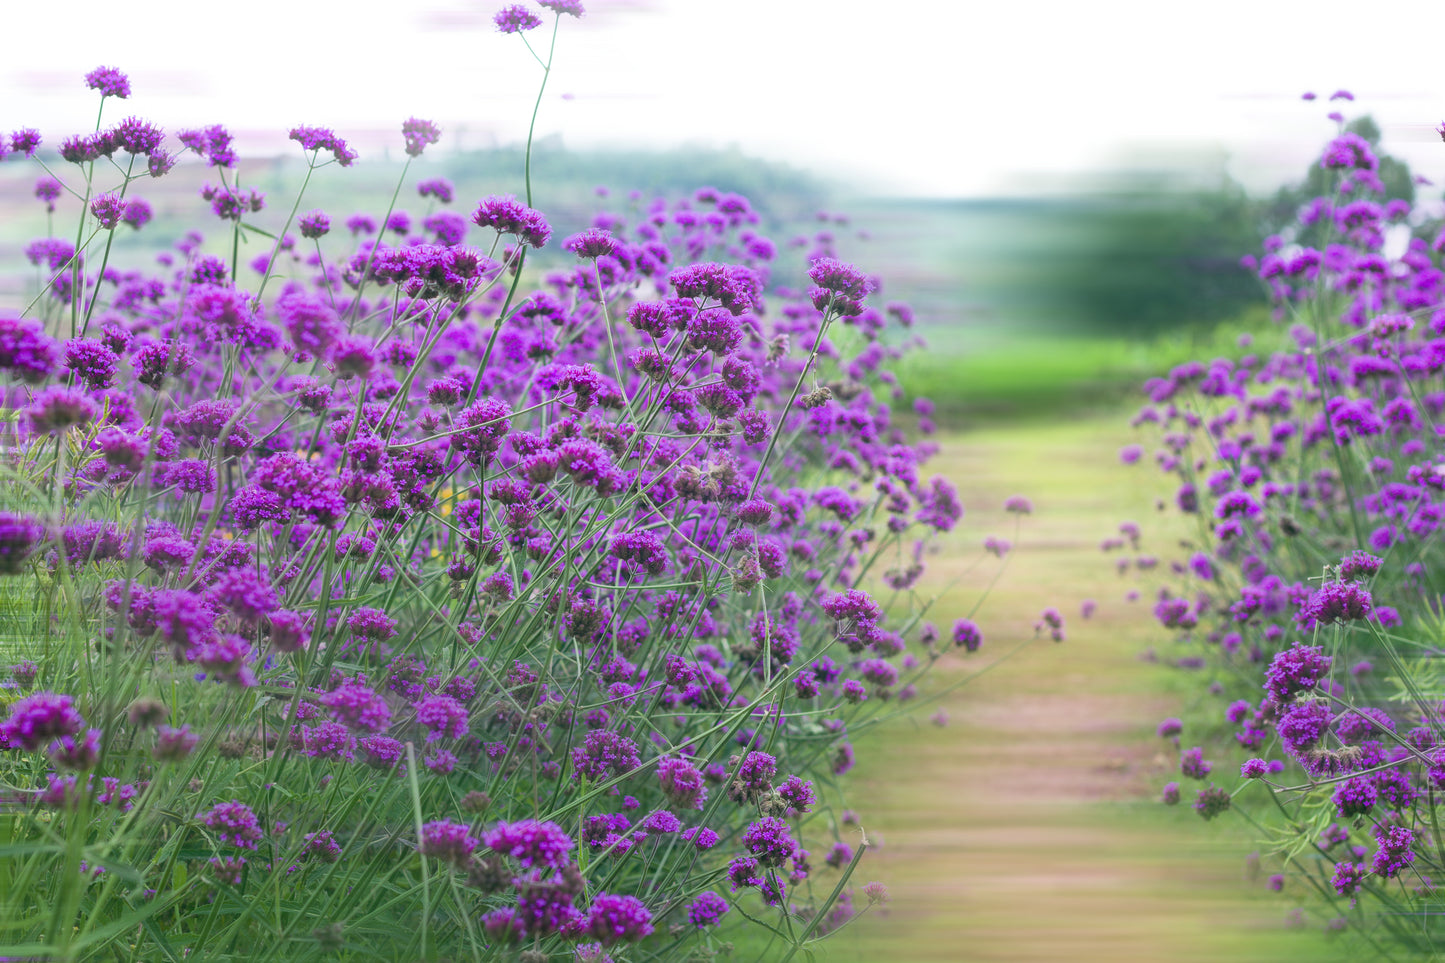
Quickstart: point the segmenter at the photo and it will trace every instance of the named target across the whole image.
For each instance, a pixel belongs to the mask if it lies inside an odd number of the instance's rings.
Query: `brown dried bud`
[[[136,700],[128,707],[127,714],[131,724],[139,728],[150,728],[165,722],[169,714],[168,710],[164,703],[152,698],[143,697]]]
[[[821,386],[814,389],[800,399],[800,402],[804,408],[811,409],[819,407],[829,402],[832,397],[832,391],[826,386]]]

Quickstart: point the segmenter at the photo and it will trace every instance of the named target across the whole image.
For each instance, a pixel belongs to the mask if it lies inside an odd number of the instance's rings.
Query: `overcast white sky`
[[[1256,187],[1295,176],[1331,130],[1328,111],[1373,112],[1386,131],[1386,147],[1445,185],[1445,146],[1431,129],[1445,118],[1445,74],[1439,40],[1445,33],[1445,3],[1243,2],[979,0],[587,0],[584,20],[563,17],[553,73],[539,119],[539,135],[561,134],[568,146],[726,146],[859,182],[880,192],[971,197],[1030,188],[1032,175],[1067,173],[1173,151],[1226,150],[1234,173]],[[80,77],[102,63],[130,73],[135,94],[107,117],[135,113],[168,128],[223,122],[238,132],[241,152],[269,150],[296,123],[331,126],[365,152],[385,141],[400,145],[399,123],[413,113],[444,125],[443,147],[523,139],[540,73],[517,37],[496,34],[490,22],[499,0],[408,0],[404,2],[263,0],[220,6],[163,0],[128,6],[94,0],[41,5],[10,0],[0,18],[7,40],[0,66],[0,127],[38,126],[51,142],[93,126],[95,101]],[[1355,104],[1329,104],[1327,97],[1341,87],[1355,92]],[[1322,95],[1311,105],[1299,100],[1306,89]],[[527,35],[545,46],[546,27]]]

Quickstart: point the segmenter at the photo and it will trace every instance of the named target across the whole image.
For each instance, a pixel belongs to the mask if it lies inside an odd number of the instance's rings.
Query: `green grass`
[[[980,332],[968,326],[920,328],[928,349],[909,354],[900,363],[897,371],[910,399],[924,396],[938,405],[940,426],[957,427],[1007,419],[1045,419],[1117,411],[1121,401],[1142,400],[1139,389],[1144,381],[1186,361],[1245,354],[1236,341],[1246,332],[1270,342],[1283,334],[1261,313],[1254,313],[1230,323],[1208,328],[1189,328],[1150,340],[1081,336],[1038,328]]]

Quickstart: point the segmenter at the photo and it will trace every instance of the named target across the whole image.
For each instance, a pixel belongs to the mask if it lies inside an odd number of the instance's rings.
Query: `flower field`
[[[96,125],[51,144],[32,126],[0,132],[0,163],[28,173],[19,262],[0,270],[0,959],[569,961],[1150,959],[1429,958],[1440,942],[1437,886],[1445,861],[1435,797],[1445,791],[1444,620],[1435,544],[1445,483],[1436,421],[1445,407],[1445,229],[1434,207],[1391,195],[1372,145],[1337,115],[1311,197],[1246,265],[1269,292],[1273,310],[1212,359],[1184,362],[1146,383],[1143,409],[960,434],[900,371],[946,393],[958,376],[830,214],[799,226],[728,190],[597,192],[586,212],[551,213],[532,169],[536,112],[511,192],[469,196],[427,168],[447,131],[419,116],[398,123],[399,178],[382,193],[352,197],[345,184],[368,159],[330,126],[291,127],[293,167],[254,165],[225,123],[170,129],[152,123],[125,70],[105,65],[75,78]],[[540,111],[558,35],[585,13],[580,0],[538,0],[497,10],[486,43],[522,45],[536,62]],[[1057,369],[1107,403],[1116,393],[1078,359]]]

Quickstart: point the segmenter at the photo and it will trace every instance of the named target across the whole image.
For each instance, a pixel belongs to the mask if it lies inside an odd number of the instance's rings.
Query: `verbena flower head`
[[[138,230],[150,221],[153,216],[153,211],[149,203],[140,198],[132,197],[125,202],[122,220],[132,228]]]
[[[1275,702],[1282,704],[1289,703],[1300,694],[1312,690],[1320,680],[1329,673],[1332,663],[1331,657],[1324,655],[1321,646],[1307,646],[1295,641],[1290,648],[1277,654],[1271,662],[1266,674],[1265,690]]]
[[[596,258],[612,254],[616,250],[618,243],[611,233],[601,229],[591,228],[568,237],[562,243],[563,249],[575,254],[580,258]]]
[[[788,824],[777,817],[764,817],[750,824],[742,839],[743,847],[754,856],[763,866],[776,867],[794,856],[798,848],[796,841],[792,838]]]
[[[330,218],[322,211],[313,211],[299,217],[298,228],[303,237],[309,239],[318,239],[326,235],[330,229]]]
[[[470,835],[469,826],[445,821],[435,821],[423,825],[418,848],[422,854],[450,862],[459,867],[464,867],[478,845],[478,840]]]
[[[559,14],[568,14],[574,17],[580,17],[585,13],[582,0],[537,0],[538,4],[544,8],[551,10]]]
[[[102,229],[111,230],[119,224],[125,211],[125,203],[117,194],[102,194],[91,201],[90,210]]]
[[[215,833],[219,842],[243,849],[255,850],[263,835],[260,823],[254,811],[237,799],[226,803],[219,803],[198,817],[202,824]]]
[[[33,157],[42,141],[41,136],[35,128],[23,128],[11,132],[10,139],[10,150],[19,153],[23,154],[27,157]]]
[[[570,852],[574,845],[571,835],[557,824],[528,819],[512,823],[500,823],[482,835],[483,842],[494,851],[517,860],[524,868],[543,867],[561,869],[570,863]]]
[[[426,147],[439,141],[441,134],[440,129],[431,121],[412,117],[402,123],[402,133],[405,140],[405,152],[412,157],[420,156]]]
[[[321,702],[329,708],[334,719],[354,730],[375,733],[383,732],[391,723],[391,709],[383,697],[366,686],[354,683],[340,686],[322,697]]]
[[[111,129],[108,135],[112,142],[131,155],[152,154],[160,148],[164,140],[164,132],[153,124],[136,117],[128,117]]]
[[[637,897],[611,894],[603,892],[594,897],[584,928],[587,934],[597,939],[604,945],[610,945],[620,942],[635,942],[651,934],[654,930],[651,913]]]
[[[665,757],[657,763],[657,774],[662,790],[672,804],[681,808],[702,809],[708,793],[705,779],[701,771],[684,759],[672,757]]]
[[[61,385],[51,385],[36,393],[30,404],[22,412],[25,422],[31,431],[37,434],[61,434],[73,428],[89,424],[99,414],[93,401],[85,392]]]
[[[127,76],[115,67],[98,67],[85,75],[85,84],[87,88],[99,91],[103,97],[114,97],[122,99],[129,97],[131,90],[130,82]]]
[[[523,204],[512,195],[494,195],[483,199],[472,216],[471,221],[479,226],[492,228],[500,234],[513,234],[524,244],[536,248],[544,247],[551,236],[551,229],[543,215]]]
[[[34,517],[6,512],[0,512],[0,575],[17,575],[25,570],[25,563],[45,537],[44,527]]]
[[[36,751],[51,740],[76,735],[84,728],[84,719],[76,709],[70,696],[48,692],[40,692],[19,700],[11,705],[8,717],[0,726],[0,741],[31,751]]]
[[[416,720],[427,729],[427,743],[443,738],[461,739],[469,730],[469,717],[466,708],[455,698],[445,695],[433,694],[424,697],[415,704]]]
[[[1193,806],[1194,810],[1206,821],[1211,820],[1229,809],[1231,805],[1231,796],[1229,792],[1218,787],[1210,786],[1200,791]]]
[[[289,138],[298,142],[305,151],[312,152],[327,150],[331,152],[335,161],[341,166],[348,166],[359,156],[357,152],[351,150],[345,141],[328,128],[305,126],[298,126],[289,131]]]
[[[1318,624],[1333,624],[1361,620],[1368,617],[1373,607],[1373,602],[1370,592],[1361,586],[1351,582],[1328,582],[1310,596],[1296,616],[1297,623],[1303,628],[1310,628]]]
[[[699,930],[720,925],[722,918],[731,908],[727,900],[716,892],[709,890],[702,893],[687,907],[688,921]]]
[[[510,4],[494,15],[494,22],[498,30],[503,34],[517,33],[533,29],[543,23],[539,16],[521,4]]]

